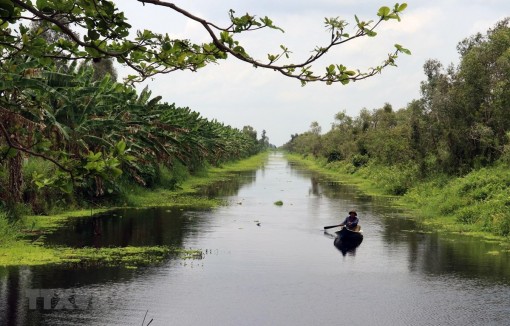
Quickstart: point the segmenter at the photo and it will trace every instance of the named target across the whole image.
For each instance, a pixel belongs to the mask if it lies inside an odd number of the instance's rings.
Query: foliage
[[[159,74],[182,70],[193,71],[231,56],[257,67],[275,70],[304,84],[313,81],[344,84],[372,76],[393,65],[399,53],[410,53],[399,44],[383,63],[365,72],[349,69],[341,64],[330,64],[323,75],[312,72],[312,64],[333,48],[360,37],[373,37],[379,24],[391,20],[399,20],[407,4],[379,8],[376,21],[365,21],[356,16],[355,34],[350,35],[345,32],[347,22],[338,18],[327,18],[325,24],[331,36],[330,43],[316,48],[303,63],[282,63],[292,53],[282,44],[280,54],[268,54],[268,62],[258,61],[251,57],[236,38],[242,33],[265,28],[280,30],[268,17],[260,18],[250,15],[237,16],[233,10],[229,11],[230,25],[224,28],[200,18],[171,3],[157,0],[141,1],[140,6],[153,5],[176,12],[201,25],[209,33],[211,43],[195,44],[186,39],[173,39],[167,34],[159,34],[148,30],[134,31],[125,16],[112,1],[0,0],[0,165],[9,175],[0,175],[1,187],[7,189],[0,194],[0,201],[12,211],[19,203],[28,202],[37,213],[49,213],[55,197],[68,202],[78,198],[91,202],[117,196],[121,193],[118,181],[121,176],[128,183],[136,183],[144,187],[159,186],[175,187],[183,175],[182,166],[190,173],[196,173],[209,164],[214,165],[250,156],[271,146],[264,130],[260,140],[256,140],[256,133],[249,125],[241,131],[214,120],[210,121],[189,109],[161,102],[161,96],[153,97],[147,88],[138,93],[131,84]],[[112,59],[131,67],[137,74],[128,77],[125,84],[118,83]],[[313,151],[316,156],[321,149],[320,143],[315,143]],[[55,164],[51,170],[42,160]]]
[[[66,212],[60,214],[48,216],[35,215],[22,217],[23,219],[11,222],[7,219],[7,215],[0,211],[0,266],[31,265],[37,265],[55,263],[110,265],[130,267],[155,263],[171,254],[181,259],[201,259],[201,252],[197,250],[163,247],[146,247],[104,248],[100,249],[88,248],[76,249],[64,247],[49,247],[44,245],[44,234],[52,232],[66,223],[73,218],[91,216],[109,210],[93,208]],[[170,209],[180,209],[184,207],[202,208],[206,209],[223,204],[219,199],[211,199],[197,195],[197,187],[210,184],[227,177],[233,172],[257,169],[267,158],[267,151],[239,162],[225,164],[223,168],[209,168],[207,177],[192,176],[182,184],[182,189],[175,190],[161,189],[150,191],[145,188],[134,194],[130,203],[134,207],[145,207],[164,206]],[[24,240],[28,235],[32,240],[28,241]]]
[[[22,173],[24,180],[23,197],[25,203],[29,204],[33,213],[40,214],[47,214],[51,213],[54,207],[65,206],[69,207],[72,202],[72,198],[69,193],[55,186],[52,186],[51,176],[58,174],[57,169],[54,164],[39,157],[35,157],[26,160],[23,166]]]
[[[387,165],[368,166],[358,169],[357,174],[370,180],[377,187],[383,190],[385,194],[394,195],[404,195],[409,189],[413,187],[417,180],[417,172],[416,166],[410,165],[397,165],[385,166]]]
[[[188,108],[179,108],[172,104],[160,103],[160,97],[151,98],[151,92],[145,88],[138,95],[134,88],[112,81],[108,74],[102,80],[96,80],[90,67],[72,65],[67,67],[65,74],[50,70],[38,70],[29,76],[0,72],[5,87],[0,97],[0,115],[3,119],[0,125],[4,137],[0,139],[0,151],[5,159],[0,162],[10,173],[1,185],[11,190],[4,194],[20,192],[16,199],[6,197],[1,199],[14,202],[27,201],[37,213],[48,213],[55,200],[72,200],[73,194],[91,201],[120,194],[119,177],[146,187],[160,186],[175,187],[188,174],[198,171],[207,164],[215,165],[249,156],[265,148],[257,141],[252,140],[246,133],[216,121],[207,120]],[[27,61],[15,69],[21,71],[27,67],[37,67],[33,61]],[[18,159],[26,164],[16,164]]]
[[[171,166],[171,168],[161,164],[157,167],[156,176],[155,186],[164,188],[169,189],[175,189],[187,179],[190,175],[189,171],[185,165],[180,162],[176,160]]]
[[[358,154],[356,154],[352,156],[352,165],[357,168],[365,166],[369,161],[369,157],[366,155]]]
[[[503,236],[510,236],[509,194],[510,184],[508,171],[510,140],[510,86],[510,17],[499,22],[484,35],[477,34],[460,42],[457,48],[461,57],[460,63],[457,67],[450,65],[445,70],[438,60],[429,60],[423,65],[426,79],[421,85],[421,98],[411,102],[404,108],[395,111],[388,103],[371,111],[363,108],[358,117],[352,118],[340,111],[336,116],[332,129],[322,135],[315,135],[310,131],[294,135],[283,148],[307,158],[314,154],[319,160],[329,160],[328,169],[366,179],[384,194],[403,195],[404,200],[420,211],[420,215],[428,217],[440,224],[451,220],[471,231],[480,230]],[[317,142],[321,144],[320,151],[315,150]],[[333,156],[342,161],[330,160]]]
[[[317,157],[326,157],[329,161],[341,159],[352,162],[354,166],[361,167],[369,162],[385,166],[398,166],[412,164],[417,164],[420,177],[425,178],[441,172],[462,176],[473,169],[484,167],[508,156],[510,121],[510,113],[507,109],[510,102],[510,57],[507,52],[510,47],[510,18],[497,23],[485,36],[477,35],[460,42],[458,48],[462,58],[458,67],[451,66],[445,70],[440,62],[433,60],[426,61],[424,69],[427,80],[421,84],[422,97],[410,103],[406,107],[396,111],[387,102],[383,107],[370,111],[366,109],[361,110],[358,117],[352,118],[340,111],[335,117],[335,122],[331,130],[322,135],[311,130],[298,135],[293,135],[284,148],[304,155],[312,154]]]
[[[510,216],[508,207],[510,206],[510,174],[505,166],[488,167],[472,172],[461,178],[452,178],[446,183],[425,184],[418,188],[413,189],[404,199],[415,207],[433,212],[438,216],[452,216],[458,223],[471,225],[475,228],[501,236],[510,236]]]
[[[12,224],[12,223],[5,212],[0,211],[0,247],[12,242],[16,239],[17,233],[16,231],[17,227],[13,225]]]
[[[431,131],[422,130],[423,135],[429,134],[435,149],[431,146],[430,150],[439,158],[438,165],[444,171],[462,174],[496,161],[500,156],[507,141],[506,133],[510,127],[510,115],[507,109],[510,97],[510,88],[508,84],[510,77],[510,58],[507,51],[510,46],[510,36],[509,18],[498,23],[483,36],[479,34],[465,40],[459,44],[458,48],[461,55],[461,63],[457,69],[451,68],[444,72],[439,62],[427,62],[425,69],[427,81],[422,84],[424,118]]]
[[[377,35],[376,30],[380,24],[392,20],[400,21],[400,16],[408,4],[396,4],[392,7],[383,6],[376,13],[377,19],[365,21],[355,16],[355,29],[353,34],[349,34],[346,29],[348,23],[338,17],[326,18],[324,23],[330,36],[329,43],[315,47],[308,58],[300,63],[281,62],[290,58],[292,51],[282,44],[278,53],[269,53],[266,60],[257,60],[252,57],[238,39],[239,34],[264,29],[283,30],[274,24],[270,18],[246,14],[238,17],[233,9],[228,12],[230,20],[227,27],[222,27],[197,16],[172,3],[159,0],[147,0],[139,1],[141,11],[145,5],[155,6],[182,15],[187,19],[198,23],[210,37],[210,43],[196,44],[185,38],[176,40],[169,35],[173,33],[159,34],[147,29],[134,31],[125,14],[118,9],[114,1],[100,0],[55,1],[47,0],[30,1],[24,0],[0,1],[1,14],[0,27],[2,32],[1,43],[2,61],[18,56],[28,55],[39,58],[43,66],[55,59],[62,60],[88,59],[97,62],[104,58],[115,58],[120,64],[125,64],[134,70],[137,74],[127,77],[129,82],[142,81],[155,75],[181,70],[195,71],[209,64],[225,59],[230,56],[253,66],[277,71],[285,76],[297,79],[303,84],[310,82],[319,81],[329,84],[338,83],[346,84],[352,81],[363,79],[379,73],[386,67],[394,65],[399,53],[411,54],[408,50],[396,43],[394,51],[379,65],[362,72],[356,69],[349,69],[340,63],[327,65],[323,73],[315,73],[312,69],[312,64],[334,48],[361,37],[373,37]],[[36,29],[29,29],[24,24],[28,21],[38,21]],[[55,31],[63,37],[47,38],[49,30]],[[78,35],[74,29],[86,31],[83,36]],[[10,26],[20,26],[12,30]]]

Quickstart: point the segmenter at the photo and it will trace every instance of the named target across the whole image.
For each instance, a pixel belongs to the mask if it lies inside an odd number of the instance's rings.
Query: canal
[[[51,244],[65,244],[80,247],[167,245],[203,250],[203,258],[188,260],[170,258],[157,265],[135,269],[91,266],[73,267],[55,266],[0,268],[0,325],[143,325],[152,320],[151,325],[332,325],[510,325],[510,253],[501,250],[498,244],[456,235],[440,235],[421,228],[403,213],[391,206],[389,199],[371,198],[360,193],[353,187],[330,181],[289,162],[279,153],[271,154],[265,166],[256,171],[240,173],[234,178],[203,189],[202,195],[224,197],[229,204],[212,210],[155,208],[145,209],[121,209],[90,219],[78,219],[46,239]],[[357,210],[365,238],[360,246],[347,252],[338,250],[333,244],[336,229],[324,231],[323,227],[340,223],[351,209]],[[76,297],[77,305],[46,308],[42,298],[30,302],[35,295],[55,292],[64,297]],[[93,230],[99,223],[101,235],[94,235]]]

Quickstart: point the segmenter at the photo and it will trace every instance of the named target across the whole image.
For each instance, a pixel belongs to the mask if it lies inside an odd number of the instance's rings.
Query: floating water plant
[[[135,247],[129,246],[127,247],[105,248],[67,248],[63,249],[61,258],[64,263],[76,263],[82,265],[122,266],[134,268],[141,266],[151,265],[162,261],[171,255],[181,259],[201,259],[203,254],[201,250],[190,250],[163,246]]]

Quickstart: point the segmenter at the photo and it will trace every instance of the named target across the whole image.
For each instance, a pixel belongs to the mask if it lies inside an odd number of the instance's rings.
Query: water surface
[[[115,211],[90,219],[80,219],[47,239],[52,244],[66,243],[78,246],[172,245],[204,250],[203,260],[169,259],[158,265],[136,269],[87,267],[75,268],[49,266],[0,269],[0,325],[141,325],[146,313],[146,323],[153,318],[151,325],[324,325],[331,324],[364,325],[510,325],[510,261],[508,252],[500,252],[498,245],[460,236],[441,236],[421,230],[413,221],[381,199],[373,199],[361,194],[352,187],[329,181],[288,162],[279,154],[272,154],[264,168],[248,173],[240,173],[235,179],[203,189],[203,196],[225,196],[230,205],[211,210],[175,209],[159,208]],[[358,210],[365,239],[356,250],[343,253],[333,246],[334,229],[325,234],[323,226],[339,224],[351,209]],[[86,308],[64,310],[44,309],[41,299],[35,309],[30,309],[25,289],[49,289],[73,292],[87,300]],[[282,200],[283,206],[273,205],[276,200]]]

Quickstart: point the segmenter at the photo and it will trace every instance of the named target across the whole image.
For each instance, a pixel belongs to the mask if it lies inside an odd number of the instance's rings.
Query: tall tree
[[[510,32],[509,19],[505,19],[497,24],[484,35],[478,34],[462,41],[458,46],[461,61],[458,67],[449,66],[446,70],[437,60],[429,60],[424,66],[427,79],[422,85],[423,100],[430,129],[429,135],[436,148],[431,150],[435,151],[440,166],[446,171],[464,173],[476,166],[488,164],[498,158],[508,140],[506,134],[510,126],[510,114],[507,109],[510,102],[510,58],[508,50],[510,46]]]

